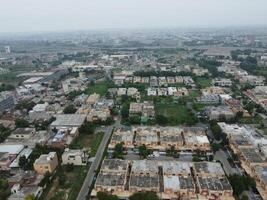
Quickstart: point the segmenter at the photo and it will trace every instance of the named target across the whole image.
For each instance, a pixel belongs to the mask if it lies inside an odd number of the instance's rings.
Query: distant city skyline
[[[0,0],[1,4],[0,11],[0,33],[15,32],[55,31],[95,30],[102,29],[124,29],[147,28],[158,28],[171,27],[175,28],[184,27],[221,27],[244,26],[267,26],[267,0],[221,0],[219,1],[213,0],[116,0],[49,0],[44,1],[38,0],[19,0],[12,1]]]

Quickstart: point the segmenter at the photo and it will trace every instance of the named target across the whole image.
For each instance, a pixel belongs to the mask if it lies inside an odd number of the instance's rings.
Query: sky
[[[172,27],[176,28],[183,27],[221,27],[244,26],[267,26],[267,0],[0,0],[0,32],[22,32],[45,31],[68,31],[83,30],[114,29],[121,28],[125,29],[144,28],[159,28]]]

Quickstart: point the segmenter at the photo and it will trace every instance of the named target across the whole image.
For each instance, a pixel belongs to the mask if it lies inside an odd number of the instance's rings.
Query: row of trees
[[[129,200],[159,200],[159,198],[155,192],[137,192],[139,193],[135,193],[129,197]],[[103,192],[98,192],[97,195],[98,200],[119,200],[119,198],[117,196]]]
[[[0,92],[5,91],[10,91],[15,89],[15,86],[10,84],[4,84],[4,83],[0,85]]]
[[[3,200],[7,199],[7,198],[10,194],[10,190],[9,188],[8,181],[4,179],[0,179],[0,199]]]
[[[11,133],[10,129],[9,129],[5,127],[1,124],[0,125],[0,143],[3,142],[4,142],[4,141],[10,134]]]

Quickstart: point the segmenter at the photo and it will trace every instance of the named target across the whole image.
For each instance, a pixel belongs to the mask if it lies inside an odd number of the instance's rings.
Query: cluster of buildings
[[[132,126],[130,130],[119,129],[114,132],[109,145],[109,149],[113,150],[116,144],[123,143],[125,148],[130,151],[134,151],[138,149],[139,146],[145,145],[149,149],[156,151],[158,151],[162,154],[166,154],[166,150],[173,148],[178,151],[193,152],[197,150],[209,153],[211,149],[210,148],[210,143],[206,134],[206,129],[199,127],[165,127],[143,126]]]
[[[222,66],[218,67],[218,71],[221,72],[225,72],[223,73],[228,74],[234,76],[235,80],[239,81],[241,83],[247,83],[254,86],[260,86],[264,85],[265,79],[263,76],[259,76],[249,75],[248,72],[238,67],[237,68],[237,63],[233,64],[225,64],[225,62]]]
[[[174,96],[179,97],[184,96],[188,96],[189,92],[188,91],[185,87],[170,87],[164,88],[162,87],[158,88],[150,87],[148,88],[147,89],[147,95],[150,96]]]
[[[151,119],[155,118],[155,111],[153,102],[145,101],[143,102],[134,102],[130,103],[129,114],[129,116],[140,116],[146,119]]]
[[[148,77],[148,76],[143,77],[139,76],[133,76],[132,72],[131,74],[125,72],[125,71],[123,72],[114,74],[113,76],[113,80],[116,85],[121,85],[125,83],[137,83],[148,84],[152,87],[159,87],[166,86],[174,84],[183,84],[189,86],[195,86],[194,80],[193,80],[191,76],[166,76],[168,77],[162,76],[163,77],[152,76]]]
[[[6,111],[11,109],[15,107],[16,99],[15,94],[13,92],[3,91],[4,92],[0,92],[0,115],[1,115]]]
[[[110,88],[108,91],[111,96],[115,97],[128,96],[135,99],[139,100],[140,98],[140,93],[137,88],[131,87],[127,88]]]
[[[263,199],[267,199],[267,139],[256,130],[250,126],[246,125],[240,126],[236,124],[227,124],[223,122],[218,124],[222,130],[227,136],[229,140],[230,147],[233,151],[238,157],[242,167],[245,171],[248,174],[255,179],[257,188],[259,192]]]
[[[82,95],[77,97],[74,102],[75,102],[79,105],[77,112],[79,114],[83,114],[87,115],[87,121],[93,122],[96,121],[105,121],[110,118],[111,118],[111,114],[110,109],[112,109],[114,106],[114,101],[111,99],[100,98],[100,95],[95,93],[94,93],[89,96],[89,97],[86,95]]]
[[[254,88],[246,91],[244,93],[247,97],[255,103],[260,105],[260,106],[266,110],[267,110],[267,86],[258,86]]]
[[[102,164],[100,171],[97,177],[94,189],[91,194],[93,197],[98,191],[111,193],[123,198],[127,198],[134,193],[143,191],[151,191],[156,192],[161,199],[221,199],[230,200],[234,199],[232,188],[224,173],[220,163],[212,162],[196,162],[198,163],[190,162],[168,161],[142,160],[135,160],[131,161],[127,160],[109,159],[105,159]]]

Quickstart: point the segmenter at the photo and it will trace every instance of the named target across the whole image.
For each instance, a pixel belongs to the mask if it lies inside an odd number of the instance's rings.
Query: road
[[[97,151],[95,158],[89,169],[83,184],[81,189],[76,200],[86,200],[87,196],[89,192],[89,189],[93,182],[96,175],[96,172],[101,163],[102,158],[106,147],[108,143],[110,136],[111,138],[112,131],[114,127],[117,128],[120,126],[120,120],[117,120],[114,125],[108,126],[106,128],[105,133]]]
[[[220,149],[220,150],[216,152],[214,156],[215,160],[219,160],[223,165],[223,167],[227,175],[239,174],[237,170],[238,169],[236,169],[232,167],[227,159],[227,156],[226,156],[224,151]]]

